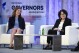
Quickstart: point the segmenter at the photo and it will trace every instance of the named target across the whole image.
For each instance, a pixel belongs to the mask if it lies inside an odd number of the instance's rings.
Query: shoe
[[[79,42],[77,44],[79,47]]]
[[[14,49],[14,47],[9,47],[9,49]]]
[[[48,44],[45,48],[42,49],[47,50],[52,50],[52,46],[51,48]]]
[[[43,48],[43,50],[52,50],[52,48]]]
[[[50,46],[48,45],[44,48],[43,49],[45,50]]]
[[[43,50],[52,50],[52,48],[43,48]]]
[[[71,51],[79,51],[78,45],[75,49],[71,49]]]
[[[12,43],[9,47],[9,49],[14,49],[14,45]]]
[[[73,49],[70,50],[73,51],[79,51],[79,50]]]

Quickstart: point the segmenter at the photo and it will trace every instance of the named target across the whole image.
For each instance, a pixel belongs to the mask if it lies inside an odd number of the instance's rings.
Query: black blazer
[[[15,24],[15,17],[10,17],[8,23],[8,30],[13,28]],[[20,29],[24,30],[25,28],[25,22],[23,18],[18,18],[19,26]]]
[[[65,28],[66,26],[70,26],[71,24],[71,19],[67,18],[66,18],[63,24],[63,26],[61,30],[61,31],[65,33]],[[52,31],[54,28],[58,28],[59,25],[61,21],[61,19],[57,19],[53,28],[52,27]]]

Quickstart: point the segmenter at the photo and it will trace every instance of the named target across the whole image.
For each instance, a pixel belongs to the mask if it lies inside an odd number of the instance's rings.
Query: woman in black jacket
[[[65,27],[71,25],[71,19],[70,19],[67,17],[68,15],[67,11],[63,9],[58,12],[59,19],[57,19],[53,28],[48,31],[48,35],[57,35],[57,31],[61,32],[60,33],[60,35],[64,35],[65,33]],[[47,39],[48,46],[47,44],[46,48],[43,49],[52,49],[52,43],[53,45],[52,41],[52,37],[48,36]]]
[[[23,33],[23,31],[25,28],[25,22],[21,15],[21,9],[19,8],[15,8],[13,12],[11,17],[9,18],[8,25],[8,31],[11,30],[11,35],[10,48],[13,48],[13,46],[14,34],[20,34],[22,31]]]

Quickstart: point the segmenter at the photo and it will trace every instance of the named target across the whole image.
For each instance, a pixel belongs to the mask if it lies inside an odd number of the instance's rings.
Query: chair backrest
[[[6,33],[8,29],[8,23],[6,23]]]
[[[30,22],[25,22],[25,25],[31,25]]]
[[[78,23],[72,23],[72,26],[78,26]]]
[[[41,25],[40,28],[40,34],[43,35],[47,35],[49,29],[52,29],[53,25]]]
[[[25,30],[27,25],[31,25],[30,22],[25,22],[25,28],[23,32],[23,34],[26,34],[26,30]]]

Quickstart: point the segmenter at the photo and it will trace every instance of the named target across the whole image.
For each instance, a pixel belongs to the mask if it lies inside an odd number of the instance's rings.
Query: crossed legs
[[[19,28],[17,30],[16,28],[12,28],[11,35],[10,43],[10,47],[14,47],[13,46],[14,34],[19,34],[23,31]]]

